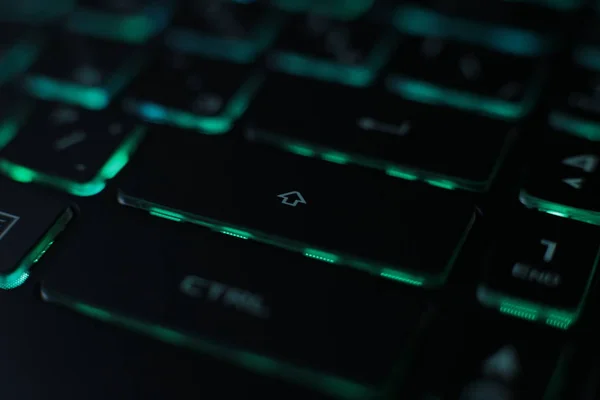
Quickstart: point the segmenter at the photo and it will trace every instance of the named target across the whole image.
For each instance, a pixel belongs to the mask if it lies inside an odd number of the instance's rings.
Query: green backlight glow
[[[351,255],[324,249],[315,248],[305,243],[299,242],[258,231],[248,230],[241,227],[225,225],[220,222],[187,212],[170,210],[157,204],[127,196],[123,193],[119,193],[118,200],[120,204],[148,211],[151,215],[177,222],[186,222],[205,227],[217,232],[244,239],[250,239],[282,248],[291,251],[300,253],[307,257],[334,264],[346,266],[389,279],[412,285],[434,287],[442,285],[446,280],[450,272],[474,221],[474,217],[467,226],[462,238],[455,251],[442,273],[434,275],[424,274],[401,267],[381,264],[370,260],[361,259]]]
[[[74,12],[70,14],[66,24],[68,29],[73,32],[84,34],[96,37],[112,39],[133,43],[141,43],[163,30],[171,19],[172,12],[171,7],[167,4],[153,4],[148,6],[140,14],[134,15],[129,15],[113,14],[91,9],[80,8]]]
[[[95,195],[102,191],[106,185],[106,181],[115,177],[118,173],[128,162],[131,154],[133,154],[144,137],[146,128],[142,126],[138,126],[135,130],[130,133],[120,146],[111,156],[93,179],[87,182],[83,183],[70,180],[57,176],[46,174],[14,163],[5,159],[0,159],[0,171],[13,180],[24,183],[37,183],[57,188],[73,195],[83,197]]]
[[[282,19],[274,14],[270,14],[265,17],[263,21],[256,24],[256,28],[254,32],[248,34],[248,38],[240,39],[233,39],[214,36],[209,36],[200,32],[183,28],[172,28],[167,31],[165,38],[166,45],[174,50],[186,53],[200,54],[215,59],[221,59],[228,60],[239,63],[250,63],[254,61],[260,53],[270,46],[277,35],[282,25]]]
[[[574,50],[574,59],[577,64],[593,71],[600,71],[600,47],[588,46],[580,46]]]
[[[15,78],[20,73],[28,69],[38,57],[40,50],[40,42],[33,40],[27,40],[16,44],[13,47],[6,51],[0,60],[0,84],[5,83]]]
[[[585,120],[560,112],[552,112],[549,117],[549,122],[551,126],[559,130],[567,132],[572,135],[577,136],[592,141],[600,141],[600,125],[596,122]]]
[[[357,18],[371,8],[374,0],[356,0],[352,1],[340,0],[331,0],[327,1],[315,0],[271,0],[274,5],[288,12],[294,13],[303,12],[309,12],[316,14],[320,14],[337,19],[350,20]]]
[[[274,69],[293,75],[308,77],[321,80],[340,83],[351,86],[360,87],[368,86],[373,80],[379,71],[387,61],[396,44],[396,40],[391,36],[387,36],[380,41],[375,47],[362,65],[345,65],[337,62],[308,57],[309,56],[283,51],[275,51],[268,59],[269,65]]]
[[[600,212],[580,209],[570,206],[568,206],[538,198],[529,194],[525,190],[521,190],[519,196],[520,202],[528,208],[538,209],[536,210],[564,218],[568,218],[579,221],[596,225],[600,225]]]
[[[248,133],[260,141],[301,156],[320,158],[325,161],[340,164],[353,164],[380,170],[393,177],[413,181],[421,181],[433,186],[451,190],[459,189],[477,192],[483,192],[487,191],[499,169],[516,136],[509,134],[504,148],[488,180],[480,182],[468,180],[406,166],[392,164],[388,162],[351,153],[342,152],[338,150],[315,145],[290,139],[283,135],[273,134],[263,131],[253,131]]]
[[[350,400],[356,400],[374,397],[380,392],[380,388],[368,387],[338,376],[331,375],[274,358],[230,346],[226,346],[212,340],[188,333],[114,313],[109,310],[76,301],[66,297],[52,294],[43,289],[42,296],[44,300],[59,304],[87,316],[104,322],[113,324],[167,343],[173,345],[190,349],[262,375],[272,377],[310,388],[321,393],[341,399]]]
[[[519,103],[514,103],[497,98],[484,96],[473,93],[459,91],[408,77],[392,75],[385,80],[387,89],[409,100],[434,105],[445,105],[464,110],[477,112],[492,117],[508,120],[514,120],[522,118],[531,110],[537,99],[540,89],[544,73],[540,73],[537,80],[531,87],[526,97]]]
[[[95,110],[104,109],[110,102],[113,96],[121,90],[138,72],[146,59],[142,53],[137,52],[128,63],[127,63],[103,86],[88,86],[41,75],[30,75],[25,78],[25,89],[32,95],[41,99],[59,101],[78,105],[85,108]]]
[[[29,277],[32,266],[40,260],[54,242],[57,236],[62,232],[73,217],[73,212],[68,208],[43,237],[21,261],[17,267],[9,273],[5,274],[0,274],[0,289],[5,290],[9,290],[14,289],[22,285]]]
[[[412,5],[399,6],[394,17],[394,22],[397,28],[402,32],[416,35],[439,36],[475,44],[482,45],[497,51],[518,55],[538,55],[551,49],[551,43],[540,34],[516,28],[486,24],[445,16],[434,11]]]
[[[221,113],[215,116],[203,116],[180,110],[169,108],[155,103],[128,98],[124,102],[124,107],[127,111],[140,117],[149,122],[161,124],[167,124],[176,126],[185,129],[196,129],[206,134],[223,134],[230,131],[235,121],[243,115],[255,94],[262,83],[264,78],[263,74],[256,74],[249,79],[231,98]]]

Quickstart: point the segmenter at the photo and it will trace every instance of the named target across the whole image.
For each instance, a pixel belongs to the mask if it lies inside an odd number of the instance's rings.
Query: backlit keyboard
[[[172,0],[80,1],[35,2],[0,11],[0,290],[31,290],[46,307],[65,307],[85,316],[309,390],[327,398],[429,400],[516,398],[553,400],[600,399],[600,388],[589,397],[580,389],[598,369],[597,351],[587,351],[599,307],[596,272],[600,251],[600,139],[600,3],[571,0],[274,1]]]

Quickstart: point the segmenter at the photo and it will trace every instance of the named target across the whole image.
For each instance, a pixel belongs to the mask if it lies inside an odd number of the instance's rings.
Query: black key
[[[389,90],[410,100],[428,103],[446,105],[504,119],[518,119],[527,114],[535,104],[545,75],[545,67],[538,57],[508,54],[478,46],[445,39],[440,37],[405,37],[390,67],[390,72],[386,80],[386,85]]]
[[[549,118],[550,125],[557,129],[564,130],[578,136],[596,141],[600,141],[600,59],[593,59],[592,50],[580,48],[576,55],[576,65],[572,67],[564,81],[565,88],[555,96],[554,106]],[[600,55],[600,46],[596,52]],[[598,62],[597,66],[592,64]]]
[[[515,213],[514,219],[502,227],[494,244],[488,255],[485,275],[477,291],[479,300],[486,306],[497,307],[501,310],[522,318],[542,322],[555,327],[566,329],[577,320],[585,302],[594,275],[600,248],[600,231],[594,226],[534,211],[520,212]]]
[[[264,142],[298,154],[317,157],[336,163],[361,165],[382,170],[389,175],[410,180],[422,180],[434,185],[446,188],[460,188],[475,191],[486,191],[517,132],[504,122],[459,113],[453,110],[416,104],[382,92],[364,92],[342,87],[284,77],[269,77],[248,113],[250,122],[246,134],[248,140]],[[283,99],[294,99],[291,103]]]
[[[130,90],[131,95],[125,99],[125,110],[151,122],[172,125],[187,129],[196,129],[208,134],[219,134],[228,132],[236,120],[242,115],[262,81],[262,74],[250,66],[203,59],[193,56],[180,53],[165,52],[143,73]]]
[[[107,180],[113,178],[128,161],[129,157],[135,150],[143,138],[145,129],[126,118],[116,118],[108,111],[90,111],[50,102],[38,102],[35,109],[25,123],[20,127],[16,136],[0,153],[0,171],[14,180],[24,182],[36,182],[52,186],[79,196],[88,196],[96,194],[104,188]]]
[[[106,241],[80,241],[87,254],[96,254],[86,261],[86,268],[69,268],[81,262],[65,262],[62,269],[48,275],[41,292],[45,299],[177,345],[188,347],[256,372],[297,383],[343,398],[369,398],[379,393],[396,364],[407,361],[412,337],[424,316],[425,303],[412,288],[405,287],[400,290],[393,283],[365,277],[361,272],[349,271],[340,275],[338,269],[287,251],[249,241],[238,240],[180,225],[138,215]],[[88,224],[90,235],[95,233]],[[366,295],[357,296],[357,290]]]
[[[600,225],[600,206],[595,196],[600,186],[600,174],[598,174],[598,162],[600,158],[600,143],[590,141],[561,132],[551,130],[543,135],[543,140],[536,149],[536,153],[530,159],[520,195],[521,202],[528,207],[554,214]]]
[[[243,143],[230,144],[226,139],[194,135],[169,136],[169,140],[158,134],[149,136],[122,188],[119,199],[122,204],[145,209],[159,215],[208,227],[218,231],[269,243],[328,262],[351,267],[414,285],[437,285],[443,283],[473,219],[473,207],[469,200],[461,195],[417,183],[402,181],[346,166],[335,165]]]
[[[518,1],[491,0],[484,3],[477,0],[450,1],[446,0],[427,0],[423,1],[410,1],[399,6],[395,18],[395,24],[403,32],[428,35],[433,34],[473,43],[478,43],[493,49],[525,54],[539,54],[551,50],[552,39],[564,31],[571,21],[570,13],[563,13],[576,8],[582,1],[566,2],[555,2],[546,4],[567,5],[561,10],[541,6],[532,2]]]
[[[338,21],[314,14],[309,14],[296,17],[284,28],[267,60],[270,67],[276,70],[295,75],[304,76],[327,81],[332,81],[353,86],[365,86],[369,85],[386,62],[394,48],[396,40],[395,35],[383,28],[361,20],[353,21]]]
[[[308,12],[340,19],[354,19],[358,17],[369,10],[373,4],[374,0],[357,0],[349,2],[344,0],[330,0],[326,1],[316,0],[272,0],[271,4],[288,12],[299,12],[304,13]]]
[[[78,105],[90,109],[104,109],[112,99],[138,72],[145,60],[143,49],[124,44],[82,37],[71,34],[66,34],[57,39],[54,43],[31,68],[26,77],[25,87],[32,95],[45,100],[57,100]]]
[[[266,7],[256,2],[246,3],[226,2],[219,0],[199,1],[189,0],[183,4],[172,26],[168,31],[165,39],[168,46],[177,51],[202,54],[212,58],[225,59],[243,63],[253,62],[258,55],[270,45],[280,30],[283,20],[282,15],[271,7]]]
[[[96,37],[136,43],[144,42],[164,29],[171,19],[173,6],[173,0],[84,0],[78,2],[78,8],[68,16],[66,24],[68,31]]]
[[[0,289],[13,289],[23,284],[30,274],[30,269],[43,255],[52,244],[59,233],[63,231],[75,214],[69,203],[45,193],[36,188],[13,183],[4,179],[0,179],[0,231]]]

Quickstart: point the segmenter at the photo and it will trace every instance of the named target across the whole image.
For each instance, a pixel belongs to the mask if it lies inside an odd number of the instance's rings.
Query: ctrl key
[[[510,222],[498,232],[498,236],[487,258],[486,272],[477,292],[478,299],[484,305],[498,308],[502,312],[512,316],[528,320],[542,322],[559,329],[568,329],[578,318],[584,306],[595,272],[599,254],[600,232],[597,227],[572,220],[528,210],[516,213]]]
[[[47,194],[41,189],[0,179],[0,289],[13,289],[23,284],[29,276],[31,267],[38,261],[52,244],[57,236],[73,218],[74,213],[68,202]]]

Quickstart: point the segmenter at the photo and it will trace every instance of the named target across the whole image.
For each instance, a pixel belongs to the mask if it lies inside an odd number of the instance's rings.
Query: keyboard
[[[600,2],[580,0],[367,0],[343,1],[109,0],[0,2],[0,311],[5,383],[3,399],[117,399],[252,398],[275,395],[287,399],[511,400],[600,400],[600,354],[595,323],[600,306],[596,267],[600,258],[600,170]]]

